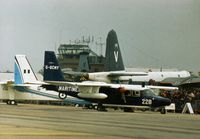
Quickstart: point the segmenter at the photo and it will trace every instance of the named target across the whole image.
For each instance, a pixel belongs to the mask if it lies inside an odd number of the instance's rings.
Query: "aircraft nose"
[[[166,106],[170,105],[171,104],[171,100],[167,98],[163,98],[163,97],[158,96],[156,97],[155,98],[155,99],[153,103],[153,106],[157,107]]]
[[[164,106],[167,106],[171,104],[171,100],[167,98],[166,97],[163,101]]]

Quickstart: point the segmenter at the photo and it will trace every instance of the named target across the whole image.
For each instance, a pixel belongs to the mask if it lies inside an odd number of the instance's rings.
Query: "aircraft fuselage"
[[[127,75],[120,76],[109,76],[110,72],[102,72],[92,73],[88,73],[88,78],[89,80],[100,81],[109,83],[114,82],[127,82],[131,81],[137,83],[146,82],[150,82],[148,81],[153,80],[158,83],[169,83],[173,84],[174,82],[191,76],[189,72],[187,71],[169,71],[165,72],[147,72],[146,75],[142,75],[143,72],[141,72],[141,75],[134,75],[135,73],[133,72],[133,76],[125,76]],[[119,73],[124,73],[120,71]],[[126,71],[123,72],[126,73]],[[139,72],[136,73],[139,74]],[[115,72],[117,73],[116,70]],[[113,71],[112,73],[114,73]]]
[[[121,92],[119,89],[106,87],[101,87],[98,94],[104,94],[108,96],[104,99],[94,99],[91,93],[91,99],[90,97],[86,98],[80,97],[79,92],[75,91],[59,91],[60,93],[64,93],[67,95],[76,97],[94,103],[109,104],[114,106],[115,105],[122,105],[126,107],[142,106],[154,108],[159,107],[163,107],[169,105],[170,105],[171,102],[170,99],[161,97],[154,94],[154,92],[150,89],[146,89],[138,91],[128,90],[124,91],[126,92]],[[59,86],[54,86],[54,87],[55,90],[59,88]],[[53,88],[53,87],[51,88],[52,90]]]

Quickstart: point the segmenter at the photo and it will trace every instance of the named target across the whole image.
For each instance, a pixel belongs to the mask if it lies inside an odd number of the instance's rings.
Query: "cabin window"
[[[28,70],[28,74],[30,74],[30,70]]]
[[[133,91],[126,91],[125,95],[128,96],[133,96]]]
[[[153,97],[151,96],[155,96],[154,91],[150,89],[146,89],[146,90],[141,91],[141,96],[144,96],[142,97],[146,96],[147,97],[148,96]]]
[[[130,91],[132,92],[132,96],[135,97],[140,97],[140,91]]]
[[[26,70],[24,70],[24,74],[26,74]]]

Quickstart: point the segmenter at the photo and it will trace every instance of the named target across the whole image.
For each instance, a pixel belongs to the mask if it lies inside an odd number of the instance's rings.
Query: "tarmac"
[[[175,139],[179,138],[184,139],[200,139],[200,115],[179,114],[169,113],[163,115],[158,112],[151,112],[147,111],[145,112],[137,111],[134,113],[126,113],[119,110],[115,111],[111,109],[108,110],[108,112],[99,112],[95,110],[85,109],[80,108],[82,107],[62,106],[39,105],[21,104],[14,106],[4,104],[0,104],[0,138],[5,139],[47,139],[61,139],[65,138],[70,139],[118,139],[153,139],[157,138],[168,139]]]

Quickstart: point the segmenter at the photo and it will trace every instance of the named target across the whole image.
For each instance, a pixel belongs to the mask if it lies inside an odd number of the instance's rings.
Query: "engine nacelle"
[[[82,98],[86,98],[97,99],[104,99],[108,97],[106,94],[102,93],[78,93],[78,96]]]

